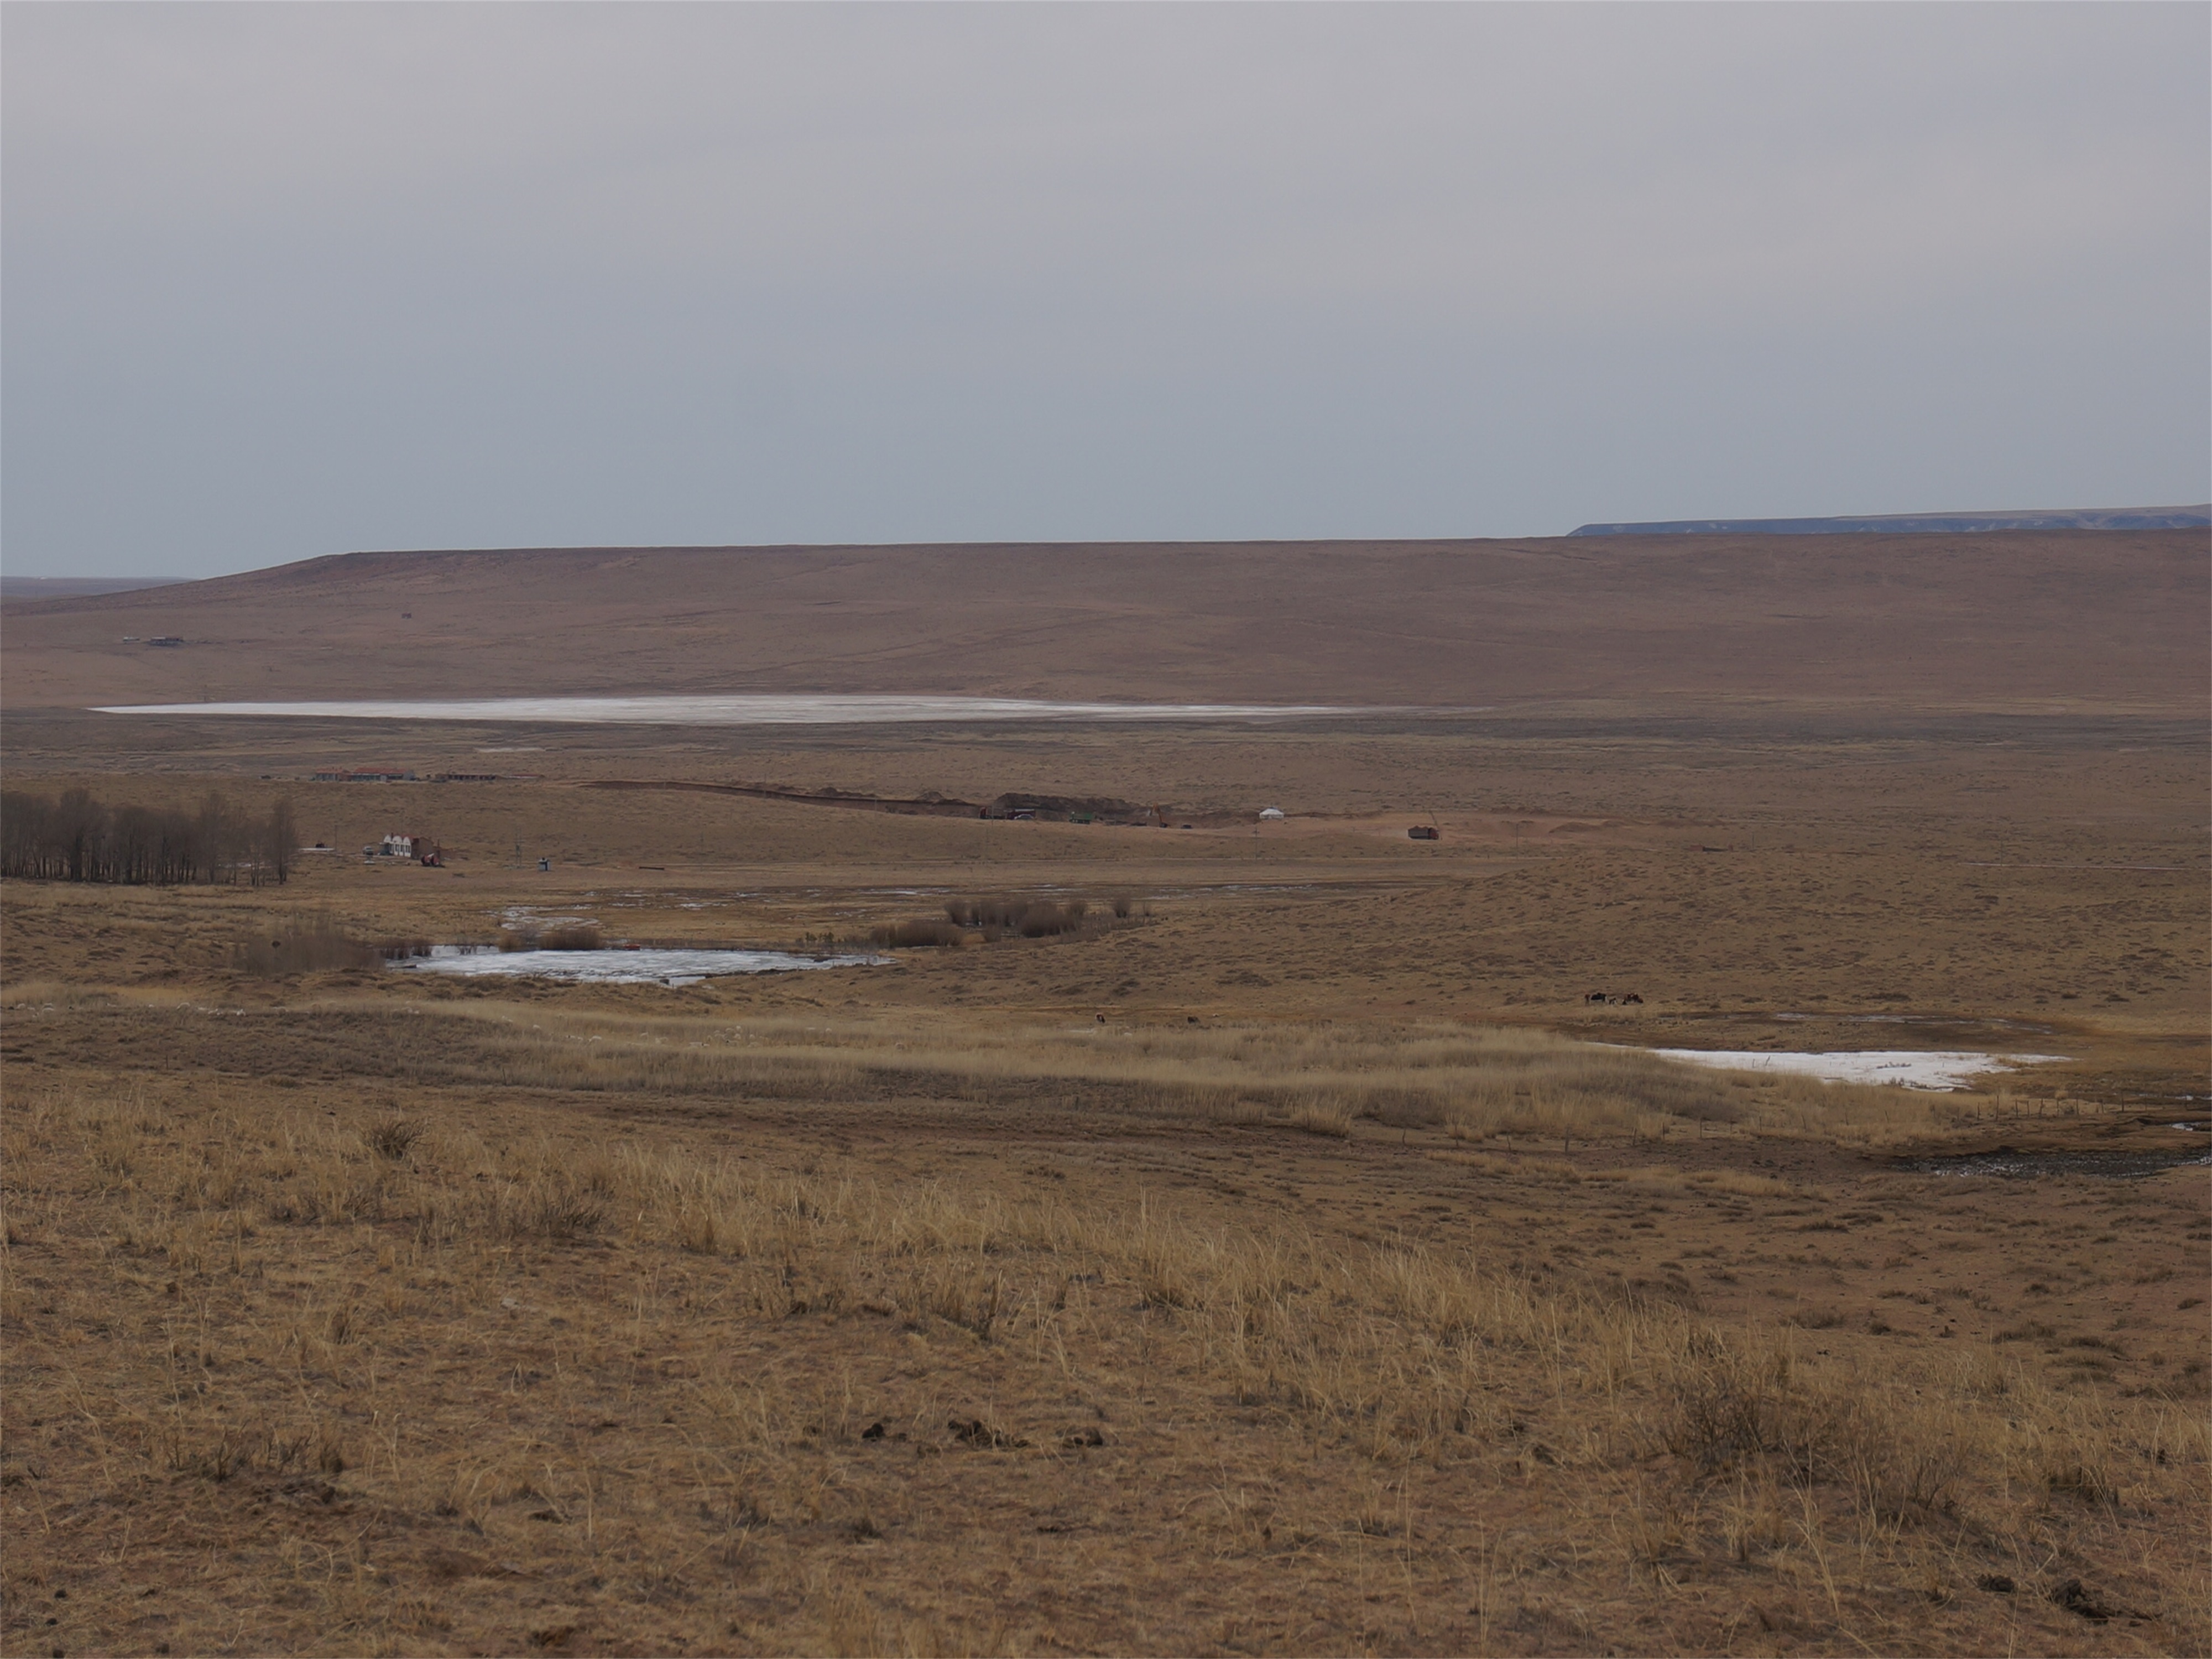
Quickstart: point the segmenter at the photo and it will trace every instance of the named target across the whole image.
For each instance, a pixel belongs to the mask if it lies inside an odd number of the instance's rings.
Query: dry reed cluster
[[[1102,909],[1082,897],[1053,899],[1037,896],[953,898],[945,903],[944,918],[910,918],[876,927],[870,934],[872,943],[890,948],[957,947],[973,943],[994,943],[1004,939],[1038,939],[1103,932],[1111,925],[1107,917],[1125,921],[1133,913],[1134,902],[1125,896],[1116,896]]]
[[[327,914],[311,913],[264,921],[243,930],[231,948],[230,964],[233,969],[261,978],[278,978],[306,973],[377,967],[387,962],[428,956],[432,941],[422,937],[392,937],[374,941],[360,939]]]
[[[580,921],[538,926],[528,925],[503,928],[496,939],[501,952],[512,953],[541,950],[560,951],[591,951],[603,949],[604,944],[600,929],[595,922]]]

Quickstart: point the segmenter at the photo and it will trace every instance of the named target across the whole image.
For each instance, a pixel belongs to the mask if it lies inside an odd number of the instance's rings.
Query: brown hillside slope
[[[4,617],[4,703],[12,708],[204,700],[799,690],[1468,705],[1772,701],[1872,708],[2198,714],[2212,691],[2206,632],[2212,538],[2181,531],[1826,537],[1694,536],[1501,541],[552,550],[351,554],[179,586],[8,605]],[[180,650],[122,641],[181,635]]]

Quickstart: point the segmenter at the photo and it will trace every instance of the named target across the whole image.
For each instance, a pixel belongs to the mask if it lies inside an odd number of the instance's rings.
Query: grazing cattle
[[[1601,991],[1594,991],[1586,996],[1585,1000],[1588,1004],[1613,1006],[1642,1005],[1644,1000],[1635,993],[1614,994]]]
[[[1612,1000],[1605,991],[1601,990],[1589,993],[1585,999],[1586,1002],[1591,1004],[1604,1004]]]

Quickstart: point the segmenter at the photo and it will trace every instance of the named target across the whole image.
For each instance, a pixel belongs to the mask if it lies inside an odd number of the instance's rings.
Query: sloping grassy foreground
[[[10,1650],[216,1651],[1874,1650],[2203,1651],[2207,1441],[2201,1401],[2059,1387],[2017,1346],[1962,1340],[1907,1355],[1860,1334],[1706,1318],[1689,1304],[1456,1244],[1350,1234],[1228,1182],[1164,1193],[1023,1138],[924,1180],[903,1158],[967,1093],[1066,1094],[1066,1133],[1146,1134],[1146,1114],[1197,1102],[1198,1135],[1270,1136],[1314,1154],[1299,1118],[1425,1111],[1473,1136],[1556,1131],[1575,1100],[1574,1132],[1650,1138],[1698,1111],[1800,1110],[1702,1077],[1660,1084],[1633,1058],[1580,1060],[1548,1039],[1420,1036],[1385,1056],[1373,1033],[1177,1034],[1122,1048],[1090,1032],[933,1048],[890,1028],[767,1031],[719,1049],[676,1024],[560,1023],[478,1009],[511,1025],[510,1074],[349,1091],[275,1076],[180,1084],[46,1071],[6,1118],[4,1618]],[[1669,1179],[1753,1188],[1771,1177],[1711,1170]],[[1498,1157],[1500,1196],[1545,1174]]]

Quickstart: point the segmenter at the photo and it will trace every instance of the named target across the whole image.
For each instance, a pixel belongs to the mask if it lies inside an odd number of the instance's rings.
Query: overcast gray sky
[[[10,574],[209,574],[360,548],[554,544],[1544,534],[1588,520],[2203,501],[2212,495],[2212,9],[2201,4],[1729,6],[9,5],[4,33],[3,567]]]

